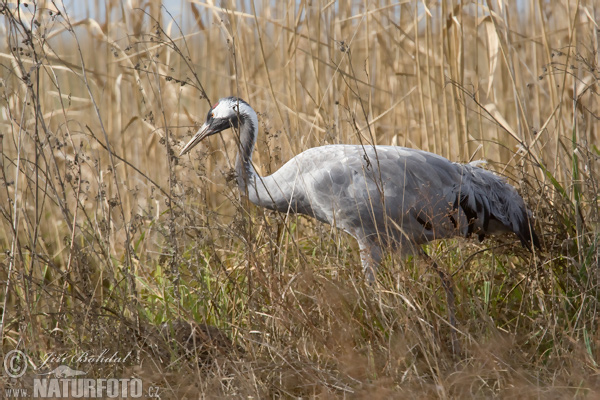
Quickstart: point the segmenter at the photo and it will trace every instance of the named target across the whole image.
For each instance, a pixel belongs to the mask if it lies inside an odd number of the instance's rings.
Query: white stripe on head
[[[239,113],[245,116],[251,116],[253,113],[251,107],[244,101],[240,99],[233,97],[221,98],[213,107],[212,110],[214,118],[231,118],[238,114],[238,105],[239,107]]]
[[[211,110],[213,114],[213,118],[233,119],[239,114],[241,120],[245,120],[253,125],[251,130],[258,129],[258,121],[256,112],[243,100],[236,97],[228,97],[220,99]]]

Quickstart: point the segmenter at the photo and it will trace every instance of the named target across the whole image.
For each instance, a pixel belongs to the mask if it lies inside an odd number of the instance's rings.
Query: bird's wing
[[[411,242],[420,243],[449,235],[447,230],[456,231],[456,226],[447,216],[449,207],[448,202],[453,202],[452,183],[458,175],[455,165],[444,158],[426,152],[398,147],[386,146],[367,146],[335,145],[309,149],[291,160],[297,172],[297,186],[303,194],[302,201],[309,214],[358,236],[385,235],[392,234],[395,239],[405,241],[409,238]],[[460,216],[455,216],[455,222],[459,222]]]

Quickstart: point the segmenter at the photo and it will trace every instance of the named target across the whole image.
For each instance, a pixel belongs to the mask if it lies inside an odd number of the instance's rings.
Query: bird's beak
[[[205,138],[215,132],[212,132],[210,124],[204,123],[201,127],[188,143],[184,146],[179,155],[180,157],[185,154]]]

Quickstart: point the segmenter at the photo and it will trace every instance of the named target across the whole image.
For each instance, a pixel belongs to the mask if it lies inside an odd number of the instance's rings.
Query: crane
[[[180,152],[180,158],[206,137],[230,128],[239,132],[238,151],[235,168],[237,183],[241,192],[246,194],[251,202],[261,207],[285,213],[297,213],[306,215],[345,231],[358,241],[363,269],[368,282],[375,281],[375,273],[384,255],[384,249],[392,249],[404,256],[415,254],[427,258],[441,278],[447,300],[450,323],[455,328],[454,296],[451,279],[422,249],[421,245],[434,240],[459,236],[468,237],[474,234],[481,240],[487,235],[514,232],[524,246],[531,250],[533,246],[540,248],[540,242],[534,230],[530,212],[515,188],[491,172],[471,164],[454,163],[443,157],[426,151],[396,146],[364,145],[327,145],[308,149],[294,157],[271,175],[263,177],[258,174],[252,163],[252,154],[257,140],[258,122],[257,114],[248,103],[238,97],[227,97],[219,100],[208,112],[206,121]],[[455,333],[453,329],[453,350],[458,348]]]

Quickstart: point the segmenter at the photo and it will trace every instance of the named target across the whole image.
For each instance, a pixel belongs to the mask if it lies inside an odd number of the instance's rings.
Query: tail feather
[[[460,206],[465,214],[469,223],[467,235],[474,233],[482,240],[485,235],[507,232],[514,232],[520,240],[523,246],[533,251],[533,247],[541,248],[539,239],[534,229],[531,213],[527,208],[523,200],[514,187],[509,184],[502,178],[489,171],[468,164],[462,166],[463,181],[461,186],[460,199]]]

